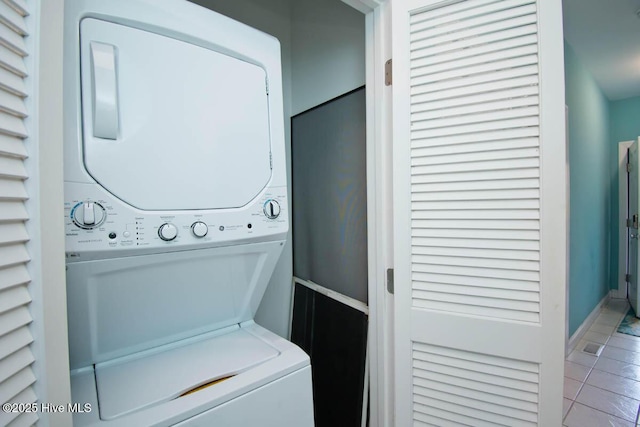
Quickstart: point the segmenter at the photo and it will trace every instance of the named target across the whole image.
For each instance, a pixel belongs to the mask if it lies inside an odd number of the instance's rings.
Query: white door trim
[[[561,141],[566,137],[565,124],[564,75],[563,71],[558,72],[558,67],[563,68],[562,21],[562,2],[538,0],[540,63],[540,86],[541,106],[540,121],[541,139],[540,166],[541,216],[540,220],[541,308],[542,345],[539,400],[539,426],[556,425],[558,419],[562,419],[562,383],[564,364],[566,335],[560,326],[565,322],[566,293],[562,286],[566,286],[568,256],[567,223],[557,218],[567,218],[567,187],[556,184],[566,179],[567,162],[568,154],[559,152],[566,149],[566,143],[553,144],[554,140]],[[555,286],[559,287],[559,291],[550,291]]]
[[[386,291],[386,267],[392,265],[391,210],[391,172],[390,139],[391,125],[390,109],[391,97],[390,88],[385,86],[384,63],[390,54],[390,18],[386,0],[341,0],[346,4],[365,14],[366,114],[366,149],[367,205],[368,266],[368,299],[369,313],[368,350],[370,401],[370,427],[390,426],[390,409],[389,372],[393,370],[388,357],[392,350],[389,338],[389,322],[394,321],[388,311],[388,295]]]
[[[569,108],[565,103],[565,143],[566,185],[566,241],[566,265],[565,298],[565,357],[569,354],[570,343],[569,330],[569,318],[570,314],[569,310],[570,296],[570,226],[571,221],[570,214],[570,189],[571,185],[570,172],[570,148],[569,125]]]
[[[59,107],[62,98],[63,22],[63,0],[36,0],[30,2],[31,16],[34,20],[33,31],[27,41],[32,54],[27,59],[33,72],[29,78],[33,92],[27,99],[30,116],[27,124],[30,137],[28,141],[29,158],[26,163],[30,178],[27,183],[30,199],[26,205],[31,220],[26,224],[31,240],[28,245],[31,257],[29,268],[32,279],[30,291],[32,297],[31,312],[33,319],[31,326],[34,339],[32,350],[36,359],[33,367],[37,380],[34,386],[39,402],[67,405],[71,400],[68,358],[66,293],[64,247],[64,228],[61,220],[63,209],[63,173],[62,162],[63,152],[62,111]],[[65,411],[61,413],[39,413],[39,425],[55,427],[71,425],[71,413]]]
[[[391,58],[389,2],[384,2],[366,16],[367,35],[366,82],[367,99],[373,101],[367,103],[367,193],[368,206],[369,296],[370,322],[368,351],[370,367],[370,427],[392,426],[393,393],[390,388],[393,384],[392,342],[393,314],[388,308],[393,305],[392,295],[386,291],[386,270],[393,265],[392,214],[392,203],[391,108],[391,86],[385,86],[385,61]]]
[[[628,230],[626,226],[628,198],[628,183],[626,169],[628,148],[632,145],[634,141],[624,141],[618,143],[618,192],[619,204],[618,227],[619,242],[618,243],[618,262],[617,289],[613,290],[612,296],[616,298],[627,298],[627,285],[626,281],[628,248]]]

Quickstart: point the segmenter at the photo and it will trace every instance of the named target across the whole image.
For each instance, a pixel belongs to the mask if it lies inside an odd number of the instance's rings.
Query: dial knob
[[[161,239],[165,241],[169,241],[173,240],[177,237],[178,231],[175,225],[174,225],[170,223],[165,223],[160,226],[158,230],[158,234]]]
[[[268,199],[263,206],[263,211],[266,217],[270,219],[274,219],[278,217],[280,215],[281,209],[280,205],[277,201],[273,199]]]
[[[208,227],[205,223],[200,221],[196,221],[191,225],[192,232],[195,236],[201,238],[207,235],[208,231]]]
[[[79,227],[85,229],[93,229],[98,227],[106,220],[106,213],[104,207],[98,203],[88,200],[77,204],[72,211],[72,221]]]

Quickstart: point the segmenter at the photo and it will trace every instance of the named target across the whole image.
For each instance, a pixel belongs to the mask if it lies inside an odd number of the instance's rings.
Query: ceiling
[[[640,19],[636,13],[640,8],[640,0],[563,0],[564,30],[565,38],[580,60],[591,73],[606,96],[613,101],[640,95]]]

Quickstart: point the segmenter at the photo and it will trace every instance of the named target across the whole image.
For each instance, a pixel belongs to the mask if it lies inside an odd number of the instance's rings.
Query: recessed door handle
[[[112,45],[96,42],[90,42],[91,56],[92,77],[93,89],[93,134],[95,137],[114,140],[117,139],[119,123],[118,116],[118,106],[116,58],[116,48]]]

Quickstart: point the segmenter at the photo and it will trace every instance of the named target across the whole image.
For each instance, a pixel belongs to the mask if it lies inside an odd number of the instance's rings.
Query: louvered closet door
[[[561,426],[562,406],[566,247],[565,232],[563,43],[560,0],[469,0],[465,1],[393,0],[394,217],[396,380],[396,426],[421,425],[450,426]]]
[[[27,29],[25,18],[28,8],[23,0],[0,0],[0,403],[10,402],[31,403],[37,401],[32,386],[36,379],[31,368],[34,358],[28,345],[34,340],[29,330],[31,319],[29,308],[31,298],[27,287],[30,279],[26,266],[29,258],[25,245],[28,238],[24,223],[28,218],[24,203],[27,198],[24,184],[27,174],[24,163],[27,153],[23,141],[28,136],[24,122],[27,115],[24,100],[28,94],[24,80],[27,76],[27,70],[23,58],[27,56],[25,40]],[[1,411],[0,416],[0,425],[25,426],[34,424],[38,418],[35,413],[8,413]]]

